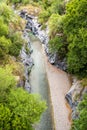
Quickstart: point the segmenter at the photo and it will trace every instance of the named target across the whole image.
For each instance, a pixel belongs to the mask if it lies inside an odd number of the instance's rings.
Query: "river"
[[[31,45],[33,50],[32,57],[34,61],[34,66],[32,69],[29,80],[32,87],[31,90],[32,93],[39,93],[42,97],[44,99],[47,101],[48,108],[47,110],[42,116],[40,123],[36,125],[35,130],[70,130],[71,124],[70,116],[71,112],[71,110],[69,106],[67,108],[67,103],[65,99],[65,96],[68,91],[69,91],[71,84],[68,74],[52,65],[49,63],[44,51],[43,46],[42,48],[42,43],[36,38],[35,38],[32,34],[33,38],[31,38]]]
[[[34,65],[31,71],[29,79],[30,81],[31,87],[32,85],[31,92],[32,93],[37,93],[41,95],[42,99],[45,99],[46,100],[48,109],[47,109],[45,113],[42,114],[44,115],[42,115],[40,123],[39,122],[36,126],[35,124],[35,130],[54,130],[52,120],[52,112],[51,107],[50,96],[48,84],[46,72],[45,61],[43,53],[43,50],[41,42],[35,37],[32,35],[31,37],[30,35],[31,41],[31,46],[33,50],[33,52],[31,56],[34,62]]]

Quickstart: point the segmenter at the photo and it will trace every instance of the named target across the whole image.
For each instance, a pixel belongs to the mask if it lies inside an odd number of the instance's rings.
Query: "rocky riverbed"
[[[66,70],[65,58],[62,62],[58,59],[58,58],[55,52],[55,54],[50,53],[49,48],[48,42],[49,42],[48,32],[49,32],[48,28],[44,31],[45,30],[41,30],[41,26],[38,22],[38,21],[37,17],[29,15],[26,10],[22,10],[20,13],[20,16],[25,19],[27,23],[26,22],[26,26],[25,28],[26,32],[32,31],[32,33],[40,39],[40,40],[44,45],[44,49],[46,54],[48,58],[48,61],[52,64],[53,64],[57,67],[63,69],[61,70]],[[77,108],[78,103],[82,100],[84,93],[86,93],[87,91],[87,87],[82,87],[80,81],[79,82],[76,78],[72,78],[72,84],[70,89],[68,89],[68,91],[66,87],[66,91],[67,90],[64,94],[63,96],[65,97],[68,102],[72,110],[72,119],[74,119],[78,118],[78,115],[76,110]],[[54,87],[57,85],[59,85],[57,82],[56,81],[56,85],[54,86],[55,82],[54,84],[52,83],[53,79],[51,77],[50,79],[50,74],[51,74],[52,77],[52,73],[51,73],[48,72],[48,68],[47,67],[48,78],[50,86],[52,86],[53,84],[54,88],[51,89],[54,89],[55,88],[55,92],[58,91],[60,92],[59,87]],[[54,109],[55,117],[57,117],[56,114],[56,108],[57,104],[54,101],[54,97],[56,97],[58,93],[53,96],[52,97],[53,102],[54,102],[53,106],[55,106]],[[69,126],[67,129],[67,124],[66,126],[66,130],[69,129],[70,128],[70,124],[68,121]],[[57,98],[59,103],[60,105],[61,103],[59,101],[59,97]],[[55,76],[56,80],[58,80],[58,77],[60,76],[56,77]],[[64,102],[62,105],[64,106]],[[57,122],[56,120],[56,124],[57,126]],[[60,128],[57,130],[61,130]],[[60,124],[62,125],[61,122]],[[48,62],[47,64],[49,64]],[[50,64],[49,66],[51,66]],[[60,87],[61,85],[60,83]],[[51,93],[53,93],[52,91]],[[62,114],[61,116],[63,116]],[[57,72],[57,69],[56,70]]]
[[[48,56],[48,60],[50,63],[63,70],[66,70],[66,66],[67,68],[65,61],[65,59],[64,59],[61,61],[58,57],[57,53],[51,53],[50,51],[48,41],[49,43],[49,35],[48,37],[49,30],[47,27],[46,30],[42,30],[41,28],[41,24],[38,23],[38,17],[34,16],[28,14],[26,10],[22,10],[20,13],[20,16],[26,20],[27,22],[25,29],[26,28],[29,32],[29,30],[32,31],[33,34],[38,37],[43,44],[44,44],[46,55]]]
[[[24,80],[24,85],[23,85],[25,89],[29,92],[31,92],[31,87],[29,81],[29,75],[34,64],[33,59],[31,57],[31,53],[34,51],[31,49],[31,45],[30,40],[28,34],[28,33],[25,28],[23,35],[24,40],[26,40],[26,44],[24,44],[20,53],[21,62],[23,63],[24,67],[24,76],[25,80],[24,78],[25,82]],[[22,86],[21,84],[20,86]]]
[[[45,31],[41,30],[40,26],[37,21],[37,18],[29,15],[26,11],[23,11],[20,13],[21,17],[25,18],[27,21],[27,23],[25,29],[26,30],[29,32],[29,30],[32,31],[33,34],[37,36],[44,45],[45,54],[46,54],[47,54],[48,58],[46,58],[46,55],[45,56],[44,58],[46,59],[46,64],[45,64],[47,76],[49,84],[51,98],[53,111],[53,118],[55,126],[55,130],[69,130],[70,128],[70,122],[69,117],[70,111],[71,110],[67,109],[65,98],[65,95],[69,89],[70,87],[70,83],[68,77],[68,75],[60,70],[58,70],[55,66],[49,65],[51,64],[49,63],[54,64],[56,59],[56,54],[50,54],[49,51],[48,43],[49,39],[47,32],[48,31]]]

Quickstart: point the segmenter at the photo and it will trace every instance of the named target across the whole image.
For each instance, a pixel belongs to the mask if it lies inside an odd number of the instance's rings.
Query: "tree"
[[[7,130],[31,130],[33,129],[32,125],[36,122],[40,120],[40,118],[41,114],[45,111],[46,107],[46,102],[41,100],[40,96],[32,94],[30,94],[22,88],[17,88],[16,85],[15,77],[12,75],[12,71],[9,67],[3,68],[0,67],[0,130],[6,129]]]
[[[40,117],[42,113],[46,108],[46,103],[43,101],[41,101],[39,96],[32,94],[30,94],[22,89],[23,88],[19,88],[16,90],[12,90],[8,98],[8,105],[10,109],[12,114],[11,121],[11,126],[12,126],[11,130],[19,129],[20,130],[24,129],[25,130],[29,130],[27,129],[32,128],[32,125],[36,122],[40,120]]]
[[[66,12],[64,20],[64,32],[67,37],[68,47],[67,61],[68,65],[68,69],[71,73],[78,74],[82,73],[82,75],[86,75],[87,73],[87,60],[86,60],[87,58],[86,54],[87,50],[87,29],[86,31],[87,25],[86,21],[87,17],[87,8],[86,10],[87,5],[87,1],[85,0],[72,0],[67,4],[66,11]]]

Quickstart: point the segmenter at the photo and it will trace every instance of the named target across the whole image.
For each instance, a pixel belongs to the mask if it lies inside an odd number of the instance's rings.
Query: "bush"
[[[87,20],[87,14],[86,16],[87,11],[86,6],[87,8],[87,0],[73,0],[71,1],[67,4],[65,17],[64,18],[64,32],[67,37],[68,47],[67,61],[68,67],[69,72],[80,75],[84,75],[83,76],[87,74],[87,53],[86,55],[87,49],[87,32],[86,27],[87,29],[87,23],[86,18]]]
[[[0,130],[3,130],[3,128],[7,130],[10,130],[10,123],[11,117],[11,113],[9,109],[10,108],[8,108],[2,104],[0,102]]]
[[[46,10],[42,11],[39,15],[39,21],[42,25],[43,24],[48,21],[48,17],[49,18],[51,14],[50,13],[47,9],[47,11]]]
[[[12,3],[17,4],[17,3],[28,4],[29,2],[29,0],[8,0]]]
[[[12,9],[11,10],[10,6],[8,6],[4,3],[1,3],[0,6],[0,16],[3,16],[4,21],[6,24],[9,23],[10,19],[11,20],[14,13]]]
[[[23,5],[24,4],[28,4],[30,0],[22,0]]]
[[[10,92],[10,91],[14,86],[15,88],[16,83],[13,75],[12,76],[12,72],[10,68],[6,67],[5,69],[0,67],[0,103],[4,103],[3,104],[7,102],[8,96]]]
[[[49,42],[50,51],[53,52],[57,52],[60,57],[60,59],[64,58],[66,55],[66,50],[67,50],[65,46],[66,46],[65,41],[64,43],[64,38],[61,36],[55,36],[55,38],[52,38]]]
[[[11,46],[11,42],[10,39],[8,39],[3,36],[1,37],[0,38],[0,58],[4,57],[5,55],[9,53],[9,47]]]
[[[7,35],[9,30],[8,31],[8,27],[4,22],[3,17],[0,17],[0,36],[6,35],[5,36]]]
[[[43,102],[39,99],[41,98],[35,95],[31,94],[30,94],[22,89],[20,87],[19,89],[11,91],[11,92],[8,98],[8,105],[11,110],[12,114],[11,125],[12,126],[11,130],[18,129],[22,130],[20,129],[28,130],[30,128],[32,128],[32,124],[34,124],[37,120],[38,122],[42,113],[46,108],[46,106],[45,102]]]
[[[18,32],[15,33],[10,36],[10,38],[12,42],[12,44],[9,49],[9,54],[17,57],[19,54],[22,47],[24,41],[23,40],[20,33]]]
[[[52,14],[50,18],[49,19],[48,23],[49,29],[49,36],[52,37],[50,38],[55,37],[56,34],[59,33],[57,34],[63,33],[63,16],[61,16],[58,14]]]
[[[26,91],[21,88],[16,88],[16,85],[15,78],[12,74],[12,72],[10,68],[9,67],[3,68],[0,67],[0,129],[13,130],[17,129],[20,130],[32,130],[32,125],[36,122],[40,120],[40,118],[41,114],[45,111],[46,107],[46,102],[41,100],[41,99],[38,95],[30,94]]]
[[[65,1],[63,0],[53,0],[53,2],[50,8],[52,14],[53,13],[57,13],[61,15],[64,14],[65,10]]]

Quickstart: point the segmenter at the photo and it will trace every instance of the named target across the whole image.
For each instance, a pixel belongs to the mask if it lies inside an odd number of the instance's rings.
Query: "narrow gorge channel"
[[[42,99],[46,100],[48,109],[47,109],[45,113],[42,114],[44,115],[42,115],[40,123],[39,123],[35,125],[35,130],[53,130],[54,128],[53,129],[52,116],[52,112],[51,107],[50,96],[48,84],[46,72],[45,62],[43,52],[42,45],[40,41],[35,37],[33,35],[29,37],[31,37],[31,46],[33,50],[33,52],[31,56],[34,62],[34,65],[31,71],[29,79],[30,80],[31,88],[31,93],[36,93],[41,95]]]

